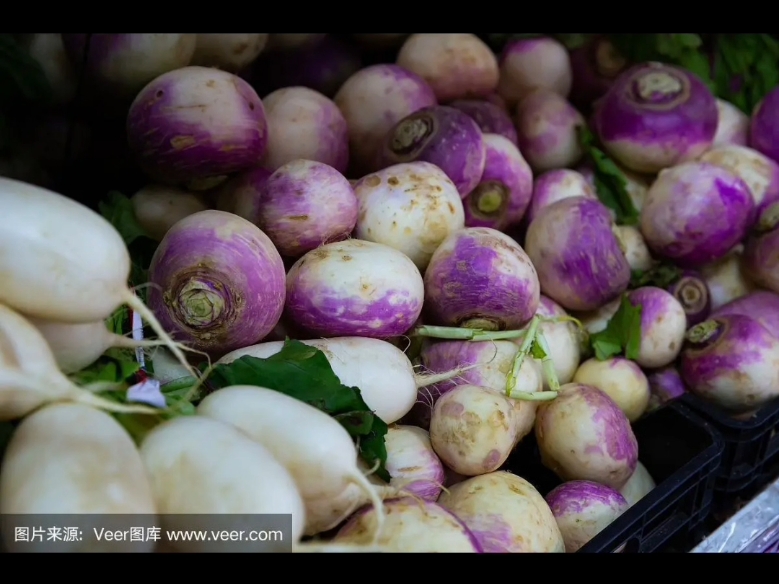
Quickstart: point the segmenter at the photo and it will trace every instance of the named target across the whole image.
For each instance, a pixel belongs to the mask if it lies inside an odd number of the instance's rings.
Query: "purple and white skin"
[[[592,386],[575,383],[562,385],[555,400],[540,403],[536,416],[535,431],[543,465],[553,471],[563,480],[591,480],[616,489],[621,488],[634,472],[638,458],[638,444],[628,419],[619,407],[605,392]]]
[[[273,330],[282,315],[285,297],[285,274],[282,259],[269,238],[256,226],[243,218],[222,211],[206,210],[189,216],[176,223],[167,233],[154,254],[149,270],[149,280],[154,286],[149,289],[149,305],[162,325],[171,335],[195,349],[214,355],[220,355],[258,342]]]
[[[471,478],[448,487],[448,492],[443,492],[438,503],[453,512],[467,525],[483,547],[485,553],[564,553],[565,549],[563,538],[552,513],[543,497],[531,483],[518,476],[506,471],[498,471]]]
[[[208,209],[201,197],[189,192],[174,187],[154,185],[146,185],[131,197],[131,201],[135,218],[142,230],[156,241],[160,241],[172,226],[185,217]]]
[[[378,64],[361,69],[346,80],[334,97],[334,101],[346,120],[349,135],[350,159],[354,176],[363,176],[377,169],[375,165],[377,154],[385,136],[400,120],[421,109],[436,105],[437,101],[432,88],[418,75],[396,65],[388,64]]]
[[[137,158],[142,170],[154,180],[163,184],[184,185],[193,190],[205,190],[216,186],[225,180],[229,175],[255,166],[264,153],[268,142],[268,131],[263,103],[248,83],[233,74],[216,69],[199,67],[186,67],[158,76],[138,94],[130,108],[127,119],[127,132],[129,147]]]
[[[516,146],[518,145],[517,131],[511,118],[504,108],[496,104],[486,100],[465,99],[461,100],[456,100],[446,105],[457,109],[471,117],[477,124],[484,134],[498,134],[506,138]]]
[[[486,155],[482,132],[472,118],[459,110],[445,106],[431,106],[417,111],[401,120],[387,133],[377,155],[377,168],[384,168],[396,164],[422,161],[434,164],[443,170],[455,185],[463,198],[471,192],[479,182],[485,167]]]
[[[727,170],[709,163],[690,162],[662,171],[648,191],[643,209],[640,214],[640,229],[650,249],[656,254],[669,259],[681,267],[694,269],[724,257],[746,234],[755,217],[755,204],[749,188],[743,180]]]
[[[358,201],[348,180],[334,168],[326,164],[309,160],[294,160],[281,166],[268,178],[259,194],[255,223],[267,234],[282,256],[296,258],[324,244],[344,240],[351,234],[357,221]]]
[[[595,201],[599,201],[594,188],[580,172],[568,169],[558,169],[545,172],[534,179],[532,199],[527,211],[526,216],[529,224],[537,216],[540,210],[560,200],[575,197],[583,197]]]
[[[743,256],[743,262],[744,270],[754,283],[773,292],[779,293],[779,202],[776,202],[763,210],[755,227],[746,241]]]
[[[354,236],[359,239],[384,244],[402,252],[412,260],[421,272],[425,270],[434,252],[445,238],[465,226],[465,214],[461,197],[455,185],[439,167],[427,162],[418,161],[410,163],[394,165],[362,178],[353,185],[358,205],[358,212]]]
[[[465,223],[466,227],[489,227],[500,230],[520,223],[531,201],[533,182],[532,170],[516,146],[503,136],[496,134],[483,134],[486,156],[486,162],[479,183],[464,199]]]
[[[551,90],[565,98],[571,92],[572,78],[571,64],[567,48],[552,37],[540,37],[538,38],[522,39],[511,42],[506,45],[500,57],[500,79],[497,91],[511,109],[528,94],[532,91],[539,88]]]
[[[779,294],[767,291],[755,291],[732,301],[722,306],[712,313],[712,317],[733,314],[738,315],[747,316],[756,320],[765,326],[767,330],[775,336],[779,337]]]
[[[699,158],[699,162],[704,162],[720,166],[743,180],[751,192],[758,215],[764,209],[779,200],[779,165],[767,157],[753,149],[737,145],[723,145],[714,147]]]
[[[357,336],[384,339],[400,335],[408,331],[420,316],[424,301],[424,289],[422,277],[413,262],[402,253],[386,245],[353,239],[327,244],[309,252],[294,263],[287,275],[286,312],[294,323],[321,337]]]
[[[621,409],[631,423],[639,419],[646,410],[650,395],[648,382],[645,374],[635,362],[621,357],[616,357],[603,360],[592,358],[587,360],[580,365],[573,378],[573,382],[595,387],[605,392]]]
[[[654,264],[654,261],[643,237],[639,229],[631,225],[617,225],[614,229],[615,234],[632,271],[645,271],[651,269]]]
[[[434,253],[424,276],[425,299],[426,309],[434,320],[441,325],[494,331],[519,329],[532,319],[539,305],[540,293],[538,276],[531,260],[517,242],[501,232],[488,228],[466,228],[449,236]]]
[[[654,62],[634,66],[624,72],[598,102],[593,119],[595,130],[605,148],[619,163],[636,172],[653,173],[696,158],[712,146],[718,123],[718,114],[715,96],[697,76],[681,68]]]
[[[258,217],[259,209],[260,195],[265,184],[272,173],[264,168],[258,167],[237,174],[216,189],[213,194],[216,209],[236,214],[254,223]]]
[[[260,164],[264,168],[274,171],[288,162],[301,159],[316,161],[329,165],[341,173],[345,173],[349,163],[349,155],[348,132],[346,120],[334,102],[320,93],[306,87],[287,87],[273,92],[263,99],[268,126],[268,145]]]
[[[409,493],[426,501],[435,502],[441,493],[445,478],[444,466],[434,451],[427,431],[418,427],[406,425],[394,425],[388,429],[385,439],[387,453],[386,468],[391,477],[389,485],[405,493]]]
[[[711,300],[708,287],[705,280],[698,272],[692,271],[685,271],[679,279],[668,287],[667,290],[681,305],[687,317],[687,328],[699,323],[708,318],[711,311]]]
[[[627,510],[630,506],[620,492],[598,483],[584,480],[573,480],[560,485],[547,494],[546,500],[556,520],[562,534],[565,544],[566,553],[575,553]]]
[[[649,383],[650,393],[650,400],[646,411],[648,413],[657,409],[669,402],[688,392],[681,377],[676,367],[672,365],[652,372],[647,377]]]
[[[650,286],[644,286],[628,292],[628,299],[633,306],[641,306],[641,339],[639,351],[635,361],[643,368],[657,368],[666,366],[673,362],[681,351],[687,326],[687,316],[680,302],[669,292],[661,288]]]
[[[749,129],[749,145],[779,164],[779,88],[773,88],[759,103],[752,114]]]
[[[90,82],[123,98],[130,98],[158,76],[189,66],[196,49],[196,34],[134,33],[136,34],[62,34],[63,45],[71,61],[78,70],[83,70]],[[88,54],[85,64],[85,53],[87,49],[87,37],[89,37]]]
[[[680,373],[690,392],[714,403],[727,410],[738,413],[756,409],[779,396],[779,340],[758,321],[746,316],[730,314],[714,317],[691,328],[687,333],[685,347],[682,352]]]
[[[565,384],[570,382],[580,364],[582,351],[582,338],[577,325],[569,320],[559,320],[555,322],[551,319],[564,319],[570,315],[558,304],[546,296],[541,294],[539,305],[535,315],[543,319],[538,327],[545,339],[549,348],[549,353],[559,384]],[[548,380],[544,377],[543,381],[545,390],[549,390]],[[534,360],[538,366],[542,365],[540,360]],[[522,344],[518,339],[513,342]]]
[[[727,303],[744,296],[758,289],[755,285],[747,276],[743,267],[743,245],[739,244],[722,259],[704,266],[699,270],[707,284],[711,301],[712,310],[716,310]]]
[[[515,117],[520,150],[536,172],[540,172],[574,166],[581,158],[583,154],[577,133],[577,127],[586,125],[583,116],[563,97],[554,91],[546,89],[537,89],[525,96],[517,106]]]
[[[583,311],[594,310],[613,300],[627,289],[630,279],[630,267],[617,239],[609,210],[600,202],[581,197],[562,199],[543,209],[529,225],[524,247],[537,270],[542,292],[568,310]]]
[[[588,107],[605,94],[619,75],[628,66],[628,61],[620,54],[616,50],[610,41],[604,37],[596,37],[582,46],[571,50],[570,55],[572,74],[571,100],[581,107]]]
[[[713,142],[714,146],[732,145],[747,146],[748,142],[750,118],[743,112],[731,103],[721,99],[717,99],[718,119],[718,123],[716,133]]]
[[[475,536],[458,517],[439,504],[408,497],[384,500],[386,518],[378,541],[374,542],[373,537],[376,527],[375,509],[371,506],[365,506],[350,517],[337,533],[331,542],[339,544],[374,545],[389,553],[483,553],[482,547]]]

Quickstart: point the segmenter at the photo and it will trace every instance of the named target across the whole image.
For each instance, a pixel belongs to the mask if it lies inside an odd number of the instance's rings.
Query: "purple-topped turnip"
[[[529,226],[525,243],[527,253],[537,270],[542,292],[569,310],[585,311],[594,310],[614,299],[627,289],[630,279],[630,267],[617,239],[609,210],[600,202],[581,197],[574,197],[561,200],[541,210]]]
[[[652,251],[673,261],[683,267],[696,268],[724,257],[746,234],[755,217],[755,206],[751,192],[744,181],[726,169],[708,163],[690,162],[662,171],[648,191],[646,201],[640,215],[640,228],[648,245]]]
[[[511,118],[504,108],[485,100],[455,100],[447,105],[459,110],[471,117],[485,134],[498,134],[506,138],[516,146],[518,145],[517,131]]]
[[[272,172],[260,167],[238,173],[218,188],[213,194],[216,209],[236,214],[250,221],[255,222],[259,212],[260,195],[264,186]]]
[[[765,326],[767,330],[779,338],[779,294],[767,291],[756,291],[736,299],[722,306],[712,313],[712,317],[733,314],[747,316],[756,320]]]
[[[644,286],[631,291],[627,296],[632,306],[641,306],[641,340],[638,354],[635,360],[642,368],[655,368],[664,367],[674,361],[681,351],[687,326],[686,314],[680,302],[668,291],[652,286]]]
[[[353,239],[324,245],[307,253],[294,264],[287,274],[287,292],[286,311],[294,323],[322,337],[361,336],[382,339],[400,335],[408,331],[420,316],[424,300],[423,281],[418,269],[406,255],[386,245]]]
[[[690,271],[685,271],[682,276],[668,287],[667,291],[675,297],[682,307],[686,314],[687,318],[687,328],[705,320],[708,317],[711,310],[711,300],[707,284],[705,280],[698,272]]]
[[[405,425],[394,425],[389,428],[385,438],[385,443],[387,451],[387,459],[386,468],[391,477],[390,486],[398,489],[427,501],[435,502],[441,493],[445,477],[444,466],[433,450],[428,432],[418,427]]]
[[[515,117],[520,149],[532,168],[539,172],[573,166],[581,159],[583,153],[577,134],[577,127],[586,125],[584,118],[566,99],[555,92],[547,89],[538,89],[525,96],[517,107]]]
[[[489,330],[519,329],[530,321],[538,308],[540,294],[538,276],[531,260],[519,244],[505,234],[490,228],[466,228],[449,236],[433,254],[424,278],[426,308],[434,320],[443,325]]]
[[[654,261],[643,237],[639,229],[630,225],[618,225],[613,229],[632,271],[645,271],[652,268]]]
[[[324,244],[346,239],[353,230],[357,220],[358,208],[357,198],[348,180],[334,168],[323,163],[310,160],[294,160],[279,167],[266,181],[259,194],[254,222],[266,233],[282,256],[296,258]]]
[[[749,145],[779,164],[779,87],[773,89],[762,99],[753,112],[750,123],[749,132]]]
[[[489,227],[501,230],[519,223],[523,218],[531,200],[533,183],[532,170],[515,145],[502,135],[494,134],[482,134],[486,153],[485,166],[479,183],[463,200],[466,214],[465,225],[469,227]]]
[[[394,165],[360,179],[353,187],[359,204],[355,235],[359,239],[384,244],[400,251],[409,257],[421,271],[425,270],[434,252],[445,238],[464,227],[465,216],[461,197],[455,185],[439,167],[427,162],[419,161]]]
[[[547,494],[546,499],[554,515],[563,537],[567,553],[575,553],[628,509],[629,505],[625,498],[617,491],[607,486],[595,482],[583,480],[576,480],[563,483]]]
[[[208,209],[201,198],[192,193],[177,188],[157,185],[148,185],[135,193],[131,198],[134,214],[138,223],[148,235],[157,241],[161,241],[170,228],[183,218],[198,212]]]
[[[210,33],[208,34],[198,34],[194,53],[191,63],[193,65],[208,67],[215,67],[235,73],[239,72],[247,67],[258,57],[265,47],[268,41],[268,33],[239,34],[235,33]]]
[[[573,377],[573,382],[598,388],[608,395],[624,413],[630,422],[638,420],[644,413],[647,407],[650,396],[649,384],[645,374],[637,364],[625,358],[617,357],[608,359],[602,361],[594,358],[589,359],[581,364]]]
[[[376,157],[386,135],[400,120],[421,109],[436,105],[437,101],[432,88],[418,75],[396,65],[386,64],[379,64],[362,69],[347,79],[334,97],[334,101],[346,120],[349,134],[350,154],[350,161],[357,176],[362,176],[375,170]]]
[[[445,106],[432,106],[417,111],[407,116],[396,124],[386,135],[378,152],[376,163],[380,169],[396,164],[418,161],[424,161],[434,164],[443,170],[456,186],[462,198],[468,195],[479,182],[485,166],[486,155],[482,132],[472,118],[459,110]]]
[[[497,58],[487,45],[475,35],[470,33],[418,33],[410,36],[401,47],[397,57],[397,65],[417,74],[430,84],[439,102],[443,102],[466,98],[486,96],[497,89],[499,73]]]
[[[63,41],[62,35],[58,33],[45,33],[43,34],[34,34],[25,42],[25,47],[29,55],[38,62],[49,84],[53,103],[57,105],[65,105],[71,103],[76,95],[78,84],[78,78],[73,63],[68,56]]]
[[[511,108],[532,91],[539,88],[551,90],[566,98],[571,90],[572,78],[571,64],[568,52],[561,43],[550,37],[514,40],[506,45],[500,57],[500,77],[498,92]]]
[[[731,145],[748,146],[748,141],[749,127],[750,121],[749,117],[734,105],[722,99],[717,99],[718,117],[718,121],[717,130],[713,142],[714,146]]]
[[[560,200],[573,197],[584,197],[595,201],[599,200],[594,188],[583,175],[576,171],[568,169],[558,169],[546,172],[536,177],[534,181],[532,199],[527,212],[528,223],[532,221],[542,209]]]
[[[598,36],[581,46],[570,51],[572,75],[571,100],[582,107],[590,106],[593,102],[603,96],[608,90],[622,71],[627,67],[628,61],[620,54],[606,37]]]
[[[697,158],[712,145],[718,124],[718,113],[715,97],[708,88],[698,77],[686,70],[666,64],[651,62],[634,66],[623,72],[597,104],[594,119],[594,128],[607,151],[623,165],[637,172],[652,173]]]
[[[149,279],[154,285],[149,291],[149,305],[165,329],[194,348],[213,354],[221,354],[258,342],[274,329],[281,316],[285,298],[283,261],[271,241],[257,226],[238,216],[219,211],[206,210],[189,216],[176,223],[167,233],[154,254],[149,271]]]
[[[185,67],[159,76],[147,85],[135,98],[127,117],[127,132],[129,145],[141,167],[152,179],[165,184],[187,184],[193,190],[208,189],[221,183],[231,174],[255,166],[265,152],[268,140],[267,125],[262,101],[248,83],[233,74],[215,69],[200,67]]]
[[[687,333],[685,347],[682,353],[681,374],[691,392],[728,410],[739,413],[756,409],[779,396],[779,339],[770,332],[756,319],[736,314],[715,316],[691,328]]]
[[[779,294],[779,202],[775,202],[763,210],[753,231],[746,241],[743,256],[743,264],[745,272],[756,284]]]
[[[676,367],[672,365],[654,371],[648,375],[648,379],[650,390],[650,399],[647,409],[647,413],[655,410],[667,403],[679,397],[687,392],[685,385]]]
[[[305,87],[288,87],[275,91],[263,99],[268,126],[268,141],[267,148],[261,162],[261,166],[272,171],[293,160],[303,159],[321,162],[334,168],[341,173],[346,172],[349,160],[348,130],[346,121],[335,103],[320,93]]]

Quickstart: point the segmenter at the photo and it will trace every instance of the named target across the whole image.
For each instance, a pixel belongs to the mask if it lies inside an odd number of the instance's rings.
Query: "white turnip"
[[[624,413],[630,422],[634,422],[642,416],[647,408],[650,397],[649,383],[645,375],[638,365],[627,359],[617,357],[604,360],[590,359],[581,364],[573,377],[573,382],[596,387],[608,395]]]
[[[135,193],[131,199],[135,216],[138,223],[148,235],[157,241],[161,241],[165,235],[175,223],[188,216],[201,211],[209,209],[198,196],[178,188],[159,185],[148,185]]]
[[[569,55],[564,45],[549,36],[540,38],[520,39],[507,44],[500,57],[500,77],[498,92],[510,106],[513,106],[535,89],[541,88],[551,90],[565,98],[569,94],[572,84],[572,70]]]
[[[710,296],[711,310],[715,310],[724,305],[734,300],[742,297],[754,291],[756,287],[750,280],[746,274],[742,264],[743,252],[743,245],[738,245],[725,256],[719,260],[701,267],[700,272],[706,283]]]
[[[630,267],[631,271],[646,271],[653,267],[654,261],[643,237],[639,229],[633,226],[625,225],[619,225],[614,228],[614,233],[618,240]]]
[[[634,472],[619,492],[625,499],[630,506],[634,505],[640,500],[650,493],[656,486],[655,482],[644,465],[639,461]]]
[[[232,33],[211,33],[209,34],[197,34],[195,48],[191,64],[206,67],[215,67],[233,72],[238,72],[250,65],[260,54],[267,44],[269,35],[265,33],[240,34]]]
[[[750,120],[748,116],[734,105],[722,99],[717,99],[718,120],[717,129],[713,141],[713,146],[727,145],[729,144],[743,146],[747,146]]]

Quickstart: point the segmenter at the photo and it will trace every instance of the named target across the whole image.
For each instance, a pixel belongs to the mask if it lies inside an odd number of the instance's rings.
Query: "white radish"
[[[148,185],[135,193],[131,199],[136,220],[148,235],[157,241],[161,241],[173,225],[185,217],[209,209],[198,196],[185,190],[163,185]]]
[[[265,447],[231,425],[201,416],[185,416],[164,422],[150,431],[140,445],[140,454],[149,477],[163,529],[183,530],[208,529],[208,515],[233,515],[230,530],[257,530],[257,514],[285,515],[291,514],[291,533],[285,534],[295,545],[301,538],[305,521],[305,507],[292,476]],[[174,542],[178,551],[189,553],[255,551],[258,545],[270,545],[272,542],[242,541],[197,541],[193,540]],[[285,538],[274,551],[289,550],[289,540]]]
[[[625,499],[630,506],[634,505],[655,488],[656,484],[654,480],[649,473],[645,466],[639,461],[636,466],[636,468],[630,478],[620,490],[619,492]]]
[[[19,543],[8,532],[14,528],[3,521],[4,540],[10,551],[39,551],[48,545],[47,551],[66,552],[91,552],[152,551],[154,541],[139,543],[126,540],[99,540],[85,530],[108,528],[114,515],[137,514],[144,516],[135,526],[154,518],[157,512],[150,483],[138,452],[129,434],[112,416],[90,407],[79,404],[55,404],[44,407],[23,420],[14,433],[5,453],[0,471],[0,515],[28,514],[35,515],[94,515],[79,521],[84,536],[71,541]]]
[[[0,177],[0,202],[3,210],[4,226],[0,233],[0,273],[3,283],[0,287],[0,302],[26,315],[71,323],[93,322],[107,318],[120,306],[125,304],[147,321],[183,365],[190,367],[179,345],[172,340],[152,313],[127,286],[131,265],[129,253],[118,231],[105,219],[85,206],[54,192],[17,181]]]
[[[113,412],[154,414],[160,411],[146,406],[121,404],[103,398],[77,386],[60,371],[53,355],[43,336],[29,321],[9,308],[0,304],[0,421],[7,421],[23,417],[46,403],[61,401],[72,401],[90,405]]]
[[[279,392],[267,388],[237,385],[221,389],[205,397],[197,407],[197,414],[232,425],[265,447],[289,472],[295,481],[304,503],[338,497],[352,482],[362,487],[376,509],[380,529],[385,515],[381,499],[356,464],[356,449],[350,436],[343,426],[330,416],[310,405]]]
[[[648,379],[639,366],[635,363],[627,359],[617,357],[604,360],[590,359],[581,364],[573,378],[574,382],[595,387],[603,391],[613,400],[631,422],[638,420],[645,412],[649,403],[650,392]]]

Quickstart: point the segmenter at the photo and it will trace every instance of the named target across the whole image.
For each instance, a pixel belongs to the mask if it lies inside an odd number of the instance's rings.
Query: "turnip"
[[[489,330],[517,329],[528,323],[538,308],[540,292],[536,269],[527,254],[513,239],[498,231],[488,228],[466,228],[451,235],[443,241],[433,255],[424,276],[425,302],[432,317],[442,325]]]
[[[546,296],[541,295],[536,315],[542,319],[539,328],[549,347],[549,356],[554,368],[558,382],[564,384],[570,382],[580,364],[582,351],[582,336],[577,324],[570,317],[562,307]],[[550,389],[547,379],[543,379],[544,389]],[[540,360],[535,362],[540,366]]]
[[[456,514],[472,532],[486,553],[563,553],[565,548],[562,535],[551,511],[541,494],[525,479],[507,472],[499,471],[471,478],[452,486],[439,498],[439,504]]]
[[[628,65],[628,61],[620,54],[606,37],[598,36],[583,45],[570,51],[570,57],[572,74],[571,97],[572,101],[583,106],[589,106],[606,93],[619,75]]]
[[[668,366],[652,372],[648,375],[648,379],[650,390],[650,400],[646,412],[648,413],[655,410],[682,395],[687,391],[679,373],[675,366]]]
[[[620,489],[620,493],[625,499],[629,506],[635,505],[638,501],[642,499],[656,487],[656,484],[644,465],[639,461],[633,474],[624,486]]]
[[[714,146],[729,145],[748,146],[748,141],[749,128],[750,118],[734,105],[722,99],[717,99],[718,121],[716,133],[713,142]]]
[[[631,271],[646,271],[651,269],[654,264],[654,261],[643,237],[639,229],[629,225],[617,225],[614,229],[614,233],[618,240],[625,256]]]
[[[527,211],[527,217],[528,223],[532,221],[542,209],[560,200],[575,197],[584,197],[595,201],[599,200],[593,186],[590,185],[582,174],[576,171],[567,169],[559,169],[546,172],[536,177],[534,181],[532,199]]]
[[[149,82],[161,75],[188,66],[195,52],[197,34],[161,34],[157,33],[129,34],[95,34],[62,34],[64,45],[72,62],[79,70],[84,68],[88,80],[104,91],[108,90],[121,97],[131,98]]]
[[[190,368],[178,344],[174,343],[153,314],[127,286],[131,263],[128,251],[119,233],[103,217],[77,202],[47,190],[0,177],[0,195],[7,224],[0,232],[0,273],[7,275],[0,290],[0,302],[22,313],[33,317],[70,323],[87,323],[109,318],[121,304],[125,304],[147,321],[180,362]]]
[[[475,121],[466,114],[454,108],[443,106],[432,106],[417,111],[407,116],[397,123],[386,135],[378,152],[376,163],[381,169],[394,164],[422,161],[434,164],[443,170],[454,183],[462,197],[468,195],[479,182],[485,166],[486,154],[482,133]]]
[[[459,110],[471,117],[477,124],[483,133],[488,134],[497,134],[503,136],[516,146],[518,145],[517,133],[511,118],[505,109],[485,99],[463,99],[456,100],[448,104],[449,106]]]
[[[617,239],[609,210],[600,202],[581,197],[562,199],[545,208],[537,215],[528,228],[525,245],[528,255],[536,268],[543,293],[567,309],[583,311],[593,310],[614,299],[627,289],[630,278],[630,267]]]
[[[693,73],[675,66],[654,62],[636,65],[623,72],[599,101],[594,114],[594,128],[606,150],[621,164],[636,172],[655,173],[672,166],[697,158],[712,145],[718,124],[718,113],[715,97],[706,85]]]
[[[257,529],[256,514],[291,514],[291,533],[286,534],[294,544],[300,540],[305,522],[305,509],[303,500],[291,475],[265,447],[231,425],[203,416],[196,415],[176,418],[162,423],[151,430],[140,445],[139,451],[150,480],[158,512],[161,516],[163,529],[178,530],[207,529],[208,515],[233,515],[230,529]],[[258,542],[250,542],[193,540],[172,542],[179,552],[249,551],[257,547]],[[286,540],[277,544],[282,552],[290,542]]]
[[[499,72],[497,58],[485,43],[474,34],[466,33],[417,33],[410,36],[403,44],[397,56],[397,65],[415,73],[429,83],[439,101],[443,102],[472,97],[480,97],[488,95],[498,87]]]
[[[743,257],[744,270],[756,284],[771,291],[779,293],[779,200],[763,210],[754,231],[746,241]]]
[[[673,295],[682,307],[686,315],[687,328],[705,320],[709,315],[711,307],[711,300],[707,284],[703,278],[698,272],[690,271],[685,271],[682,276],[668,287],[668,292]]]
[[[648,405],[650,397],[649,383],[645,374],[635,363],[627,359],[618,357],[604,360],[590,359],[582,363],[573,377],[573,382],[598,388],[609,396],[623,412],[630,422],[638,420],[644,413]]]
[[[214,354],[224,353],[259,341],[273,329],[281,317],[285,296],[285,273],[282,259],[269,238],[257,226],[242,218],[222,211],[208,210],[186,217],[168,231],[154,254],[149,270],[149,279],[154,285],[149,292],[149,305],[165,328],[197,349]]]
[[[427,501],[436,502],[441,492],[445,478],[444,467],[434,451],[428,432],[415,426],[399,425],[390,427],[385,438],[385,444],[387,451],[387,457],[386,468],[391,477],[390,485]]]
[[[690,162],[662,171],[649,189],[645,203],[640,215],[640,228],[648,245],[652,251],[673,261],[683,267],[696,268],[724,257],[745,235],[755,217],[755,204],[748,186],[741,178],[718,166],[701,162]]]
[[[564,480],[591,480],[616,489],[623,487],[635,470],[638,454],[638,445],[628,419],[615,402],[604,392],[594,387],[576,383],[562,385],[556,399],[539,405],[536,417],[535,432],[543,464]]]
[[[233,213],[252,222],[258,217],[260,210],[260,199],[263,188],[272,172],[260,167],[239,173],[219,187],[213,195],[217,210]]]
[[[36,60],[43,70],[50,87],[53,100],[57,105],[66,105],[73,101],[76,95],[78,80],[75,69],[65,50],[61,33],[47,33],[45,34],[33,34],[26,44],[27,51],[32,58]]]
[[[144,172],[156,181],[166,184],[186,184],[192,189],[203,190],[217,185],[225,180],[227,175],[255,166],[265,152],[268,142],[267,122],[262,101],[248,83],[233,74],[215,69],[195,66],[175,70],[155,78],[138,93],[128,113],[127,122],[128,143]]]
[[[173,187],[158,185],[148,185],[135,193],[131,199],[136,220],[146,233],[156,240],[160,242],[172,226],[183,218],[198,212],[207,210],[208,208],[199,197],[192,193]]]
[[[520,101],[533,90],[540,88],[553,91],[565,98],[571,90],[572,80],[571,64],[568,52],[562,44],[549,36],[540,38],[522,39],[511,42],[506,45],[500,57],[500,77],[498,92],[511,107]]]
[[[686,334],[686,343],[681,355],[681,374],[687,386],[691,392],[728,410],[738,413],[755,409],[779,396],[779,339],[770,332],[758,321],[747,316],[730,314],[716,316],[693,327]]]
[[[260,54],[267,44],[269,35],[264,33],[239,34],[233,33],[197,34],[194,54],[191,61],[192,65],[208,67],[214,67],[233,72],[240,71],[252,63]]]
[[[263,99],[268,126],[268,144],[260,164],[268,170],[274,171],[283,165],[294,160],[303,159],[324,163],[342,173],[346,172],[349,162],[349,141],[347,123],[342,113],[333,101],[314,90],[304,87],[288,87],[274,91]]]
[[[270,389],[250,386],[230,386],[216,391],[205,397],[197,407],[197,414],[231,425],[262,445],[289,471],[305,504],[337,497],[352,483],[359,485],[370,498],[376,512],[379,531],[384,518],[384,510],[380,499],[365,477],[356,466],[357,452],[351,437],[338,421],[314,407],[287,395]]]
[[[503,136],[496,134],[483,134],[486,156],[485,165],[479,184],[465,197],[466,227],[491,227],[499,230],[520,223],[531,201],[533,180],[531,169],[516,146]]]
[[[382,534],[376,543],[389,553],[482,553],[481,545],[464,523],[452,513],[434,502],[420,502],[412,498],[398,498],[386,502],[387,517]],[[333,541],[339,543],[370,544],[377,527],[377,517],[373,508],[368,507],[353,515],[347,523],[341,528]]]
[[[779,294],[774,293],[767,291],[756,291],[736,299],[722,306],[712,313],[713,317],[724,315],[733,314],[747,316],[763,324],[767,330],[776,336],[779,336]]]
[[[256,214],[253,221],[267,234],[282,256],[296,258],[326,243],[343,240],[349,236],[356,224],[358,211],[358,202],[354,191],[346,178],[333,167],[320,162],[299,159],[283,164],[266,180],[256,199]]]
[[[425,290],[420,272],[409,257],[387,245],[359,240],[348,240],[324,245],[303,255],[287,272],[286,293],[286,312],[294,323],[320,336],[331,337],[355,335],[377,338],[387,338],[403,334],[413,325],[421,313]]]
[[[631,291],[628,295],[629,302],[635,306],[641,306],[641,337],[639,350],[635,360],[643,368],[655,368],[664,367],[674,361],[681,351],[687,326],[687,320],[685,310],[677,299],[670,293],[660,288],[649,286],[644,286]]]
[[[739,244],[735,247],[722,259],[703,266],[699,271],[705,280],[708,288],[711,302],[711,309],[714,310],[733,300],[744,296],[755,290],[755,286],[746,275],[742,264],[743,246]]]
[[[575,553],[628,509],[630,505],[619,492],[609,487],[591,481],[575,480],[560,485],[547,494],[546,500],[554,515],[564,540],[566,553]]]
[[[361,176],[376,170],[375,164],[378,151],[386,134],[402,119],[418,110],[435,105],[437,101],[432,88],[418,75],[396,65],[386,64],[379,64],[362,69],[347,79],[335,96],[334,101],[346,120],[349,134],[350,161],[357,176]]]
[[[126,540],[98,540],[88,533],[71,541],[20,543],[11,535],[13,515],[52,516],[59,514],[67,516],[93,514],[90,519],[84,519],[79,526],[86,533],[88,526],[99,530],[106,527],[112,516],[134,514],[145,516],[145,520],[155,516],[157,511],[150,483],[138,452],[129,434],[112,416],[88,406],[79,404],[53,404],[45,407],[26,417],[15,430],[5,452],[0,473],[0,514],[8,517],[4,522],[4,542],[9,551],[31,551],[30,546],[66,553],[85,552],[152,551],[155,542],[130,542]]]
[[[464,227],[465,216],[462,200],[456,186],[440,168],[428,162],[419,161],[394,165],[360,179],[354,186],[354,192],[359,202],[359,216],[354,234],[356,238],[389,246],[407,255],[421,271],[425,270],[433,253],[445,238]]]
[[[584,117],[563,97],[550,89],[537,89],[525,96],[517,106],[515,117],[520,149],[534,171],[540,172],[572,166],[579,162],[583,153],[577,134],[577,127],[585,125]]]
[[[779,134],[779,99],[779,88],[772,88],[758,104],[752,114],[749,129],[749,146],[760,152],[779,164],[779,142],[777,138]]]

